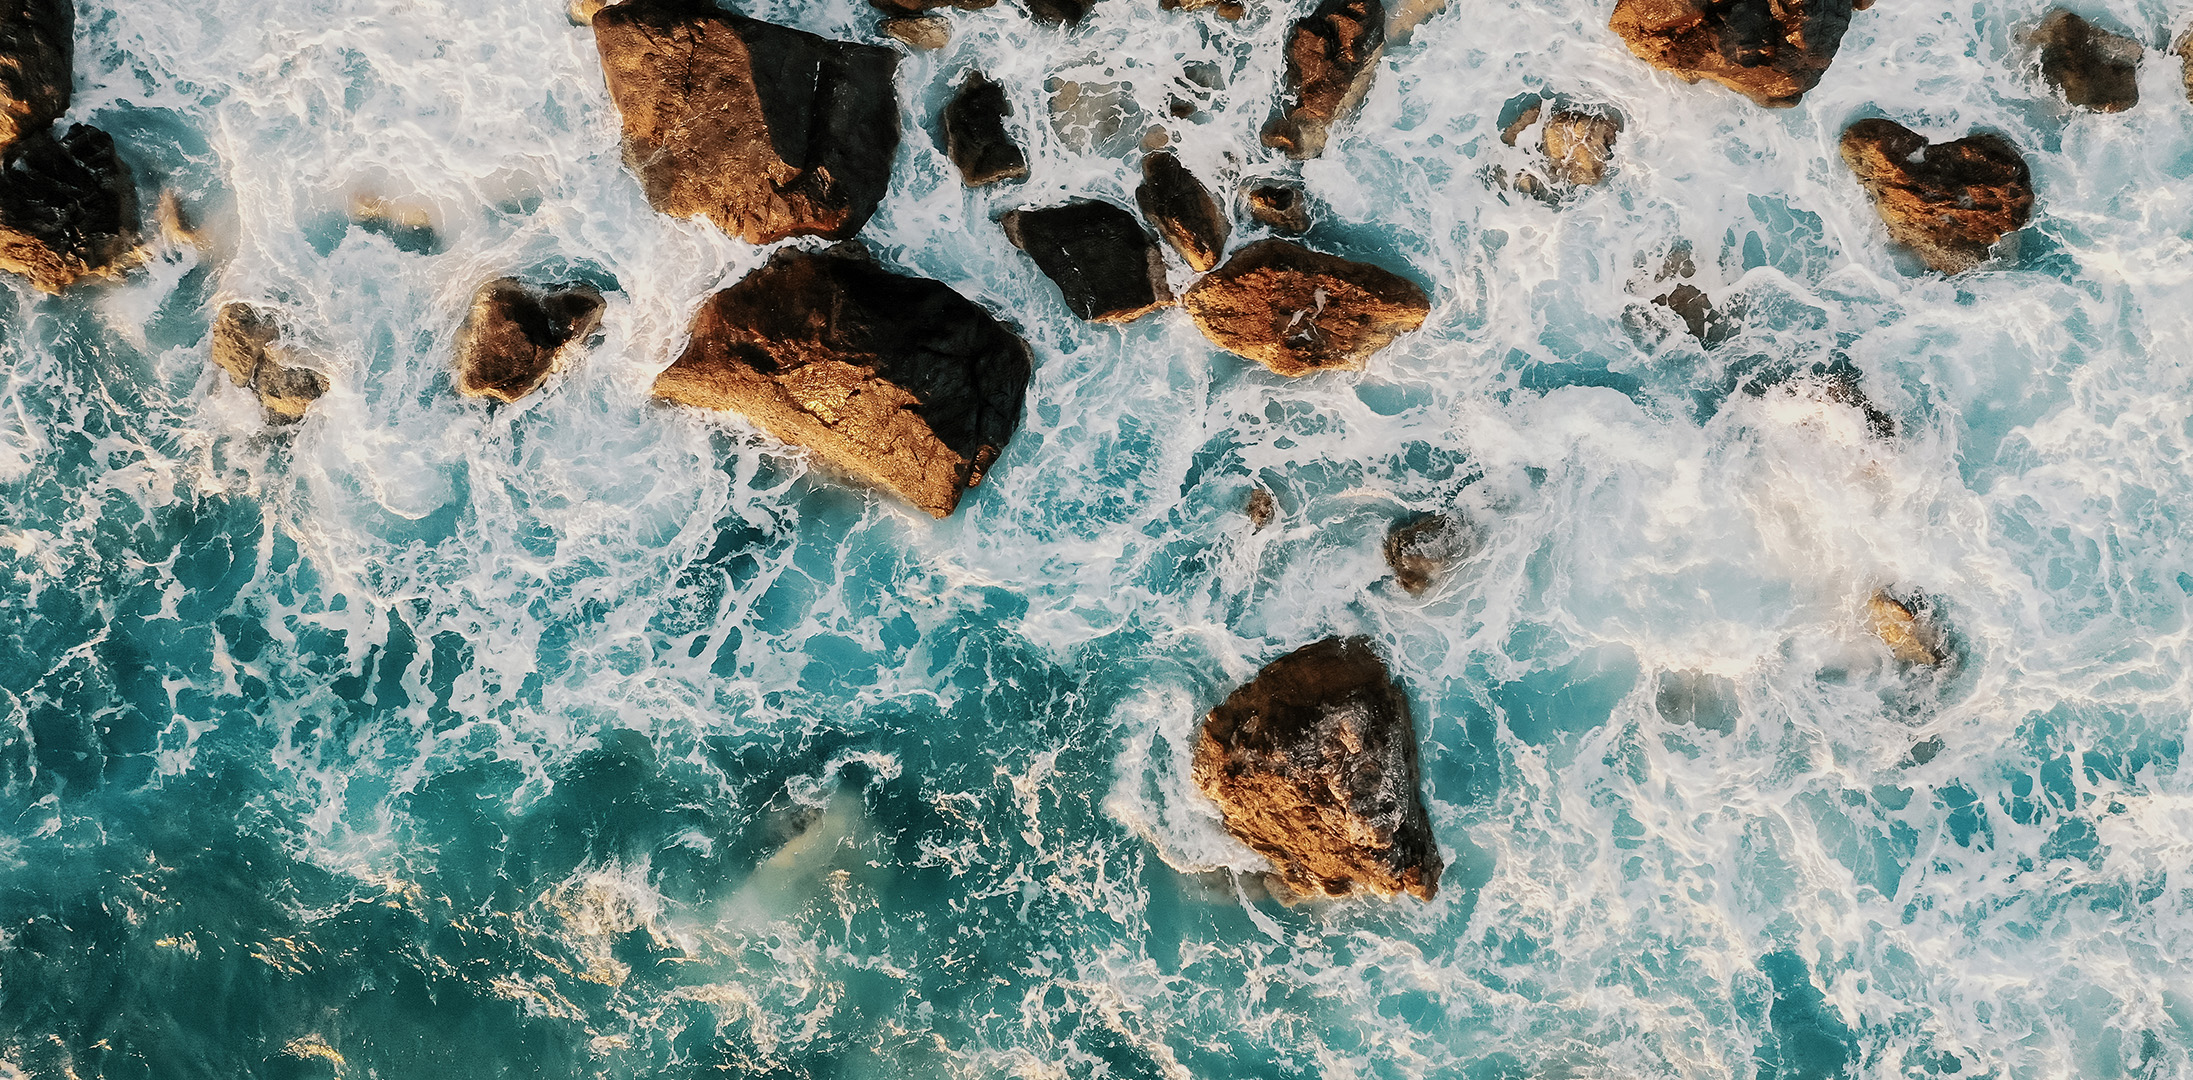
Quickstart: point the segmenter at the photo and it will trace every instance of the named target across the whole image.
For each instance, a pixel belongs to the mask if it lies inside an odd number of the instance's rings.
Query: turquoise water
[[[1120,82],[1147,123],[1185,63],[1215,66],[1227,88],[1170,133],[1205,177],[1281,170],[1257,145],[1291,2],[1234,23],[1112,0],[1074,33],[1032,26],[1009,5],[956,15],[953,47],[900,68],[908,127],[889,200],[862,236],[892,265],[945,281],[1018,325],[1038,357],[1024,428],[984,485],[945,523],[832,483],[736,420],[653,407],[645,393],[701,297],[761,264],[767,252],[650,212],[622,162],[592,43],[551,0],[89,0],[79,5],[77,118],[113,131],[146,190],[172,187],[207,224],[208,251],[161,243],[127,280],[48,299],[10,283],[0,345],[0,1077],[2125,1077],[2193,1076],[2193,787],[2185,773],[2193,554],[2193,129],[2173,59],[2151,50],[2133,112],[2064,116],[2019,66],[2014,32],[2043,6],[1886,3],[1859,16],[1835,66],[1799,109],[1773,112],[1645,70],[1604,29],[1608,4],[1458,3],[1389,55],[1358,121],[1303,173],[1321,213],[1311,243],[1408,271],[1434,296],[1431,320],[1357,373],[1284,381],[1211,349],[1177,310],[1120,329],[1082,324],[989,222],[1001,210],[1087,194],[1127,202],[1139,173],[1125,145],[1077,149],[1043,120],[1046,78]],[[1336,631],[1376,638],[1417,707],[1428,806],[1449,870],[1435,902],[1279,905],[1186,779],[1201,713],[1273,656]],[[2040,197],[2015,261],[1950,281],[1909,275],[1833,154],[1843,125],[1886,114],[1940,139],[1992,128],[2026,148]],[[491,411],[453,396],[446,357],[472,288],[498,273],[596,281],[610,296],[603,343],[523,406]],[[1627,120],[1609,185],[1555,208],[1490,188],[1502,109],[1528,91],[1616,107]],[[311,339],[334,388],[297,429],[273,430],[205,361],[215,299],[269,303]],[[919,125],[971,62],[1012,93],[1032,179],[970,194]],[[1412,600],[1386,582],[1377,544],[1394,519],[1442,508],[1467,514],[1485,541],[1446,587]],[[1934,597],[1958,657],[1941,675],[1900,672],[1865,629],[1864,600],[1882,587]],[[1742,328],[1708,352],[1645,302],[1678,242]],[[1733,392],[1744,376],[1818,364],[1853,369],[1900,434],[1872,439],[1857,411],[1799,396]],[[856,0],[754,0],[742,11],[844,38],[870,34],[874,13]],[[350,225],[361,194],[425,210],[433,235]],[[2179,28],[2168,5],[2119,3],[2105,10],[2157,46]],[[1686,671],[1711,675],[1694,723],[1671,722],[1658,702]],[[1239,509],[1253,485],[1273,490],[1281,515],[1254,533]]]

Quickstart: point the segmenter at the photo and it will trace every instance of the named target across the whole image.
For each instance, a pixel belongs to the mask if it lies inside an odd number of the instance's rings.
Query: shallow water
[[[2182,16],[2160,2],[2093,7],[2149,40],[2138,108],[2067,116],[2020,66],[2015,33],[2044,6],[1887,3],[1860,15],[1823,84],[1789,111],[1653,74],[1604,29],[1609,4],[1458,3],[1389,54],[1359,118],[1302,172],[1320,216],[1311,243],[1408,272],[1434,296],[1431,320],[1358,373],[1283,380],[1212,349],[1177,309],[1119,328],[1082,324],[989,219],[1077,194],[1131,201],[1139,133],[1190,61],[1225,85],[1169,133],[1206,179],[1286,171],[1258,142],[1294,1],[1235,22],[1110,0],[1074,32],[1032,25],[1012,4],[956,14],[953,46],[900,67],[907,127],[889,199],[862,236],[890,265],[942,280],[1016,324],[1038,358],[1023,429],[985,483],[944,523],[833,482],[735,419],[654,407],[646,392],[702,297],[760,265],[767,252],[650,211],[625,167],[591,39],[551,0],[87,0],[79,6],[77,118],[113,131],[146,192],[173,187],[215,238],[208,252],[162,243],[126,281],[47,299],[10,283],[0,349],[0,1076],[1655,1077],[2193,1076],[2193,788],[2181,766],[2192,700],[2193,124],[2166,41]],[[1334,632],[1372,635],[1416,704],[1429,810],[1450,870],[1435,902],[1278,905],[1185,776],[1202,711],[1279,653]],[[2025,148],[2040,194],[2016,259],[1951,281],[1911,275],[1833,152],[1844,125],[1885,114],[1939,139],[1990,128]],[[520,407],[488,410],[452,394],[446,357],[473,287],[499,273],[596,281],[610,298],[601,345]],[[1609,184],[1553,208],[1490,186],[1504,110],[1526,92],[1616,108],[1627,119]],[[214,299],[269,303],[314,341],[334,388],[295,430],[275,430],[205,360]],[[970,193],[924,130],[951,83],[973,64],[1009,89],[1032,178]],[[1484,540],[1447,586],[1413,600],[1386,581],[1378,541],[1397,517],[1452,507]],[[1933,597],[1957,651],[1940,675],[1901,671],[1866,629],[1865,599],[1885,587]],[[1044,122],[1046,79],[1126,83],[1141,117],[1112,141],[1068,139]],[[1679,244],[1741,328],[1708,351],[1648,299]],[[1870,438],[1856,410],[1736,383],[1817,363],[1852,367],[1900,435]],[[834,36],[872,39],[874,12],[858,0],[751,0],[741,11]],[[425,211],[432,234],[350,224],[362,195]],[[1253,532],[1240,508],[1256,484],[1276,494],[1278,520]]]

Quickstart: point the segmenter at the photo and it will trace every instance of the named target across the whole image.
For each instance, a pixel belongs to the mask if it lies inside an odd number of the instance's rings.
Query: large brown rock
[[[1005,180],[1025,178],[1029,172],[1028,160],[1005,126],[1005,119],[1013,110],[1003,88],[978,71],[965,78],[941,113],[947,153],[969,186],[979,186]]]
[[[286,340],[275,314],[240,301],[226,304],[217,313],[211,332],[211,359],[239,386],[255,392],[260,398],[269,422],[290,424],[302,418],[311,404],[328,391],[328,380],[320,372],[296,363],[297,351]]]
[[[895,493],[939,519],[952,513],[965,489],[977,485],[1017,428],[1032,364],[1023,342],[987,312],[941,283],[892,273],[842,246],[826,252],[781,250],[767,265],[707,300],[694,319],[689,346],[655,382],[654,395],[677,403],[739,412],[785,442],[806,449],[837,470]]]
[[[1321,155],[1332,128],[1354,110],[1368,90],[1384,48],[1387,16],[1381,0],[1322,0],[1310,15],[1292,25],[1286,41],[1286,98],[1281,113],[1263,131],[1262,142],[1298,160]]]
[[[2051,11],[2029,36],[2030,43],[2038,49],[2039,69],[2045,81],[2072,105],[2105,113],[2131,109],[2139,100],[2137,77],[2143,49],[2137,39],[2098,28],[2073,12],[2059,8]]]
[[[1273,238],[1250,244],[1188,290],[1181,303],[1211,342],[1290,377],[1321,370],[1360,368],[1367,358],[1400,335],[1421,325],[1429,311],[1429,300],[1415,284],[1378,267],[1316,252],[1288,240]]]
[[[1950,142],[1931,144],[1922,136],[1886,119],[1872,118],[1855,123],[1841,136],[1841,157],[1868,191],[1893,240],[1912,249],[1933,270],[1946,274],[1964,272],[1986,261],[1998,240],[2029,222],[2033,200],[2029,168],[2015,146],[1999,135],[1977,134]]]
[[[625,157],[655,208],[674,217],[703,216],[752,244],[800,235],[848,238],[868,221],[886,190],[900,131],[894,81],[897,53],[889,48],[837,41],[725,12],[703,0],[628,0],[602,10],[592,22],[610,94],[622,115]]]
[[[68,109],[72,92],[74,3],[70,0],[0,0],[0,146],[9,145],[28,135],[46,132]]]
[[[1208,272],[1218,264],[1230,232],[1230,223],[1210,191],[1170,151],[1148,154],[1143,161],[1144,182],[1136,190],[1137,203],[1156,230],[1196,272]]]
[[[1131,212],[1107,202],[1077,199],[1055,207],[1010,212],[999,219],[1009,241],[1029,254],[1040,270],[1059,288],[1068,306],[1078,317],[1096,322],[1124,323],[1173,302],[1160,249]]]
[[[21,274],[42,291],[58,293],[83,276],[111,274],[132,256],[139,235],[139,209],[132,174],[106,133],[85,125],[72,125],[59,139],[43,129],[27,135],[4,151],[4,173],[0,173],[0,270]]]
[[[1218,806],[1227,830],[1276,865],[1280,881],[1299,895],[1339,897],[1361,890],[1389,897],[1402,893],[1432,900],[1444,867],[1420,792],[1418,750],[1408,701],[1367,638],[1328,638],[1273,661],[1208,715],[1192,764],[1193,780]]]
[[[457,338],[455,356],[457,390],[466,395],[515,402],[539,388],[600,325],[605,304],[601,293],[591,285],[576,283],[537,288],[513,277],[489,280],[475,292],[469,315]]]
[[[1608,24],[1638,57],[1691,83],[1706,78],[1745,95],[1764,107],[1794,106],[1820,79],[1834,58],[1852,17],[1853,0],[1619,0]]]

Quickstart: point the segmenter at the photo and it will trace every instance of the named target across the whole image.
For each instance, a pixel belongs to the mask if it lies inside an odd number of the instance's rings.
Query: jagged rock
[[[705,216],[733,235],[759,245],[799,234],[846,238],[866,224],[886,190],[900,133],[894,79],[898,53],[888,48],[832,40],[723,11],[704,0],[629,0],[605,9],[592,20],[609,90],[622,116],[625,157],[656,210],[678,217]]]
[[[1868,191],[1893,240],[1912,248],[1931,270],[1952,275],[1980,265],[2002,237],[2024,226],[2030,218],[2033,196],[2028,165],[2011,142],[1994,134],[1977,134],[1946,143],[1929,144],[1925,138],[1889,120],[1874,118],[1855,122],[1841,137],[1841,157]]]
[[[1411,596],[1421,596],[1441,582],[1457,563],[1470,554],[1475,544],[1475,537],[1467,525],[1446,514],[1432,514],[1396,523],[1386,537],[1383,548],[1385,560],[1394,573],[1396,584]]]
[[[1028,253],[1045,275],[1058,286],[1069,308],[1083,320],[1124,323],[1173,302],[1159,247],[1130,212],[1106,202],[1077,200],[1056,207],[1009,212],[999,221],[1011,243]]]
[[[45,130],[29,133],[4,151],[4,173],[0,173],[0,269],[22,275],[43,292],[58,293],[83,276],[111,274],[133,253],[139,235],[139,209],[132,174],[106,133],[85,125],[71,125],[59,139]]]
[[[1653,302],[1669,309],[1680,318],[1691,335],[1702,343],[1708,342],[1710,330],[1717,321],[1717,314],[1710,298],[1705,292],[1686,282],[1677,284],[1667,292],[1655,297]]]
[[[568,21],[575,26],[590,26],[594,17],[607,5],[607,0],[569,0],[566,10]]]
[[[1601,184],[1612,159],[1614,144],[1623,127],[1620,118],[1598,112],[1571,109],[1557,111],[1540,122],[1545,110],[1540,105],[1525,110],[1502,134],[1503,143],[1515,147],[1527,132],[1537,126],[1539,135],[1536,148],[1543,179],[1533,173],[1523,173],[1516,178],[1517,189],[1552,200],[1568,189]]]
[[[1292,181],[1267,179],[1252,182],[1244,187],[1244,197],[1252,217],[1280,232],[1298,235],[1308,231],[1311,223],[1306,195],[1301,184]]]
[[[1029,172],[1027,158],[1005,127],[1004,118],[1013,111],[1003,88],[978,71],[967,76],[941,113],[947,153],[971,187],[1011,179],[1025,178]]]
[[[949,44],[951,23],[947,20],[936,16],[903,16],[884,19],[879,26],[884,34],[913,48],[931,51],[943,49]]]
[[[2182,81],[2188,100],[2193,102],[2193,29],[2190,29],[2173,44],[2172,51],[2180,58]]]
[[[2101,112],[2116,112],[2131,108],[2138,103],[2137,73],[2144,49],[2136,39],[2098,28],[2071,11],[2055,8],[2028,37],[2029,43],[2037,48],[2040,72],[2047,83],[2072,105]]]
[[[1867,611],[1873,632],[1888,646],[1894,658],[1900,663],[1924,666],[1939,666],[1946,658],[1940,632],[1924,611],[1883,593],[1877,593],[1868,600]]]
[[[1190,287],[1181,301],[1200,329],[1219,347],[1264,364],[1280,375],[1295,376],[1319,370],[1360,368],[1366,359],[1400,334],[1418,328],[1429,312],[1429,300],[1416,285],[1381,268],[1309,250],[1291,241],[1273,238],[1257,242],[1237,251],[1225,264]]]
[[[1144,181],[1136,191],[1137,201],[1148,220],[1196,272],[1207,272],[1219,263],[1231,226],[1210,191],[1169,151],[1146,155],[1143,164]]]
[[[941,283],[889,272],[845,244],[824,252],[781,250],[764,267],[710,298],[695,317],[687,350],[655,381],[654,395],[677,403],[739,412],[785,442],[808,450],[839,471],[894,492],[939,519],[952,513],[966,489],[979,484],[1018,426],[1031,367],[1029,353],[1019,338],[982,308]]]
[[[297,352],[285,343],[277,317],[245,302],[230,302],[218,311],[211,331],[211,359],[238,385],[259,395],[269,422],[291,423],[301,419],[311,404],[328,391],[328,380],[320,372],[294,363]]]
[[[444,248],[440,233],[435,224],[433,210],[427,203],[414,198],[389,198],[377,193],[363,191],[353,194],[350,210],[350,221],[366,232],[387,238],[398,250],[415,254],[437,254]]]
[[[1819,81],[1836,54],[1856,6],[1849,0],[1619,0],[1608,24],[1638,58],[1692,83],[1707,78],[1743,94],[1764,107],[1792,106]]]
[[[456,340],[457,390],[467,395],[514,402],[538,389],[553,372],[565,366],[572,351],[600,326],[605,304],[601,293],[591,285],[575,282],[539,289],[507,276],[486,282],[475,292],[469,315]]]
[[[1427,902],[1435,896],[1443,865],[1419,788],[1418,750],[1408,702],[1367,638],[1328,638],[1274,661],[1207,715],[1191,771],[1200,789],[1217,804],[1227,830],[1275,864],[1280,882],[1304,896],[1346,896],[1359,889],[1389,897],[1405,892]]]
[[[1261,487],[1251,489],[1244,505],[1244,512],[1252,522],[1252,531],[1260,531],[1276,517],[1276,502],[1270,491]]]
[[[1314,158],[1323,152],[1332,127],[1354,110],[1367,91],[1384,50],[1386,13],[1380,0],[1322,0],[1311,14],[1290,27],[1286,45],[1286,103],[1281,114],[1263,131],[1262,142],[1296,159]]]
[[[1083,20],[1099,0],[1022,0],[1030,13],[1038,19],[1069,24],[1076,24]]]
[[[0,146],[8,146],[27,136],[47,132],[68,109],[72,92],[74,7],[72,0],[0,0]]]

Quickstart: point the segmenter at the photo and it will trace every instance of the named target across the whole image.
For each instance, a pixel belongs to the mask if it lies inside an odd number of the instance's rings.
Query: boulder
[[[1069,308],[1082,319],[1122,324],[1173,302],[1160,249],[1132,213],[1112,204],[1093,200],[1077,200],[1055,207],[1010,212],[999,220],[1010,242],[1030,255],[1040,270],[1060,289]]]
[[[85,125],[71,125],[59,139],[43,130],[26,135],[4,151],[4,172],[0,172],[0,270],[21,274],[40,290],[56,294],[83,276],[111,274],[134,253],[139,233],[139,209],[132,174],[106,133]]]
[[[1230,223],[1211,192],[1170,151],[1148,154],[1143,161],[1144,182],[1136,190],[1136,199],[1146,218],[1196,272],[1206,272],[1218,265],[1230,232]]]
[[[0,0],[0,146],[8,146],[27,136],[47,132],[68,109],[72,92],[74,8],[73,0]]]
[[[1019,424],[1032,362],[1023,341],[979,306],[941,283],[887,271],[847,244],[825,251],[780,250],[765,266],[707,300],[694,319],[688,348],[653,384],[656,397],[683,404],[739,412],[786,443],[809,450],[821,461],[853,478],[887,489],[939,519],[952,513],[965,490],[979,484]]]
[[[1467,557],[1475,548],[1475,537],[1466,523],[1446,514],[1430,514],[1399,522],[1389,531],[1383,546],[1385,560],[1394,573],[1396,584],[1411,596],[1421,596],[1440,583],[1458,562]]]
[[[2038,50],[2039,69],[2045,81],[2071,105],[2100,112],[2119,112],[2138,104],[2137,72],[2144,49],[2136,39],[2099,28],[2072,12],[2059,8],[2051,11],[2028,36],[2028,42]]]
[[[1435,896],[1443,865],[1420,792],[1418,749],[1408,701],[1367,638],[1335,638],[1308,645],[1270,664],[1208,714],[1193,760],[1192,775],[1199,788],[1217,804],[1227,831],[1275,864],[1278,880],[1298,895],[1339,898],[1361,890],[1388,897],[1405,892],[1427,902]]]
[[[901,16],[883,19],[879,27],[884,34],[912,48],[930,51],[943,49],[949,44],[951,23],[947,20],[936,16]]]
[[[1850,0],[1619,0],[1608,24],[1636,56],[1691,83],[1706,78],[1740,92],[1765,107],[1791,107],[1820,80],[1836,54],[1856,6]]]
[[[1204,334],[1219,347],[1267,365],[1276,373],[1290,377],[1321,370],[1360,368],[1367,358],[1400,334],[1420,327],[1429,311],[1429,300],[1418,286],[1379,267],[1309,250],[1291,241],[1274,238],[1256,242],[1236,252],[1225,264],[1193,285],[1181,301]]]
[[[622,117],[625,158],[657,211],[680,217],[705,216],[733,235],[758,244],[800,235],[848,238],[868,221],[886,190],[900,133],[894,79],[898,54],[890,48],[837,41],[723,11],[705,0],[629,0],[602,10],[592,21],[608,87]]]
[[[1902,664],[1922,666],[1938,666],[1947,658],[1939,629],[1927,615],[1922,605],[1917,607],[1883,593],[1877,593],[1867,601],[1867,615],[1873,631],[1889,648],[1895,660]]]
[[[1244,512],[1252,522],[1252,532],[1260,531],[1275,519],[1277,511],[1276,500],[1269,490],[1261,487],[1251,489],[1244,505]]]
[[[1261,134],[1263,143],[1299,160],[1316,157],[1323,152],[1332,127],[1352,112],[1366,94],[1384,50],[1386,14],[1381,0],[1322,0],[1311,14],[1291,25],[1286,41],[1285,102],[1280,113]]]
[[[274,314],[243,302],[231,302],[220,307],[211,330],[211,359],[236,385],[257,393],[270,423],[292,423],[302,418],[311,404],[328,391],[328,379],[317,370],[294,363],[297,351],[286,343],[280,325]]]
[[[1689,333],[1702,344],[1710,344],[1709,336],[1720,319],[1709,295],[1692,284],[1684,282],[1653,298],[1654,303],[1667,308],[1682,320]]]
[[[2000,136],[1982,133],[1937,145],[1894,122],[1873,117],[1853,124],[1841,137],[1841,157],[1868,191],[1893,240],[1912,249],[1931,269],[1946,274],[1961,273],[1985,262],[1998,240],[2028,223],[2034,198],[2028,166],[2014,145]]]
[[[1047,81],[1051,124],[1063,145],[1076,153],[1093,153],[1110,156],[1124,152],[1132,147],[1140,137],[1144,114],[1130,84],[1125,82],[1083,82],[1053,78]]]
[[[457,389],[465,395],[514,402],[538,389],[600,325],[605,304],[601,293],[589,284],[575,283],[536,288],[513,277],[489,280],[475,292],[467,320],[458,335],[456,346]]]
[[[1527,109],[1501,133],[1504,144],[1516,147],[1531,130],[1537,128],[1535,172],[1521,173],[1515,180],[1516,189],[1552,202],[1576,187],[1596,186],[1604,180],[1612,158],[1614,145],[1624,125],[1618,117],[1601,112],[1572,109],[1559,110],[1546,117],[1543,105]]]
[[[978,71],[968,75],[941,112],[947,152],[969,186],[978,186],[1009,179],[1024,179],[1029,173],[1027,158],[1005,127],[1004,118],[1013,111],[1003,88]]]
[[[1022,0],[1030,14],[1039,20],[1062,23],[1069,25],[1077,24],[1084,19],[1098,0]]]
[[[1297,235],[1307,232],[1311,223],[1306,195],[1300,183],[1287,180],[1266,179],[1252,182],[1244,186],[1243,196],[1253,218],[1280,232]]]

